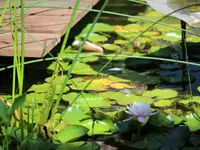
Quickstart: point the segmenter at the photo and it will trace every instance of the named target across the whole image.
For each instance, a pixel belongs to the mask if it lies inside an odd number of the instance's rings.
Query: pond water
[[[142,35],[139,35],[152,24],[141,19],[114,16],[110,14],[103,14],[90,35],[87,42],[84,46],[84,51],[80,53],[78,60],[75,64],[69,80],[64,88],[64,93],[59,107],[58,116],[68,107],[70,108],[63,113],[58,129],[56,128],[56,136],[52,136],[56,142],[64,142],[77,139],[87,133],[82,140],[91,141],[105,141],[116,146],[123,148],[128,145],[133,148],[137,148],[141,146],[156,146],[155,150],[166,146],[172,145],[176,148],[182,147],[182,145],[173,145],[171,133],[175,126],[184,125],[189,126],[180,126],[180,131],[176,131],[176,135],[175,139],[186,141],[189,137],[189,132],[195,132],[200,129],[199,122],[190,116],[193,110],[191,100],[199,105],[200,99],[198,88],[200,84],[200,67],[192,65],[187,66],[176,62],[182,59],[181,34],[180,30],[168,27],[158,24]],[[46,94],[51,84],[56,85],[55,95],[52,98],[54,102],[57,100],[62,86],[73,63],[72,63],[80,45],[72,42],[76,40],[82,41],[91,25],[96,13],[91,13],[73,28],[65,52],[61,55],[65,58],[59,61],[60,71],[52,81],[50,77],[55,69],[55,61],[46,61],[25,66],[25,90],[27,94],[25,105],[26,106],[31,106],[33,97],[36,103],[35,110],[41,112],[47,102]],[[128,1],[120,0],[110,0],[109,4],[106,8],[107,11],[112,11],[135,16],[154,20],[162,17],[162,15],[145,6]],[[148,123],[142,125],[135,120],[131,122],[122,122],[129,117],[124,111],[126,110],[126,105],[142,101],[151,105],[157,112],[153,117],[147,117]],[[198,64],[200,57],[199,52],[200,42],[200,38],[191,34],[187,34],[187,44],[189,61]],[[0,71],[1,81],[1,94],[11,94],[12,76],[12,70]],[[63,136],[69,129],[62,130],[63,126],[67,126],[76,133],[81,130],[77,127],[88,127],[83,129],[84,133],[78,133],[77,137],[72,137],[72,139],[65,139],[72,134]],[[176,27],[180,27],[180,21],[170,17],[163,21],[165,23],[170,22],[170,24]],[[50,138],[53,133],[48,124],[45,127]],[[189,83],[189,78],[192,88],[193,100],[190,96]],[[59,44],[52,53],[56,53],[61,49]],[[25,106],[24,110],[25,118],[29,115]],[[174,62],[163,61],[162,59],[173,59]],[[91,82],[91,80],[97,73],[99,75]],[[39,116],[38,114],[34,114],[36,121]],[[163,142],[160,138],[165,138],[166,135],[167,139]],[[5,66],[12,62],[3,62]],[[103,66],[110,60],[112,60],[107,66]],[[195,143],[185,143],[189,145],[195,145]],[[155,58],[157,60],[148,59],[147,57]],[[102,3],[95,7],[99,9]],[[187,69],[191,75],[188,79],[188,74]],[[100,73],[97,71],[104,67]],[[139,36],[135,41],[131,40]],[[140,127],[141,129],[142,138],[140,135]],[[140,142],[134,145],[133,142]],[[10,96],[5,96],[9,100]],[[79,91],[83,91],[82,95]],[[119,53],[117,57],[114,56]],[[141,138],[143,140],[141,145]],[[88,43],[89,47],[86,47]],[[140,148],[145,149],[146,147]]]

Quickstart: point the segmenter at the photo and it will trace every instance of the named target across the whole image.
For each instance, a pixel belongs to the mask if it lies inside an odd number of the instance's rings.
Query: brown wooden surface
[[[25,31],[29,33],[25,33],[25,57],[43,57],[60,42],[61,36],[64,35],[67,28],[73,9],[66,9],[44,8],[29,8],[25,10]],[[2,32],[0,34],[0,56],[13,56],[13,51],[11,31],[11,25],[9,24],[4,27]],[[33,5],[34,7],[41,6],[57,6],[74,7],[77,0],[50,0],[41,2]],[[100,0],[81,0],[79,8],[91,8]],[[87,14],[87,11],[79,10],[78,9],[73,26],[82,18]],[[9,22],[10,14],[7,12],[3,21],[3,25],[5,25]],[[25,5],[29,5],[34,3],[37,1],[29,0],[25,0]],[[21,27],[21,20],[18,16],[18,26]],[[4,7],[5,4],[0,0],[0,7]],[[20,17],[20,9],[16,12],[18,12]],[[19,40],[21,36],[19,33]]]

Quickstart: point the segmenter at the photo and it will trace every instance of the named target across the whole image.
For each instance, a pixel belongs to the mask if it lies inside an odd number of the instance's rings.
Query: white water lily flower
[[[142,102],[133,102],[135,103],[125,106],[127,107],[127,111],[124,111],[127,113],[131,115],[132,115],[132,117],[126,120],[126,121],[131,119],[135,117],[137,118],[139,122],[144,123],[146,122],[146,116],[150,116],[156,114],[156,112],[152,112],[150,109],[150,104]]]
[[[171,14],[171,16],[173,16],[184,21],[190,25],[190,26],[195,27],[200,27],[200,2],[199,0],[146,0],[146,1],[152,8],[161,13],[165,14],[173,13]],[[178,9],[180,9],[194,4],[199,4],[198,6],[195,6],[187,8],[181,10]],[[177,10],[179,10],[180,11],[175,12]]]

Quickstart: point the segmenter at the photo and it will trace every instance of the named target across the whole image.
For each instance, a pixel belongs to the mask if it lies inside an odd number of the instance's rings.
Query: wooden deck
[[[25,35],[25,57],[36,57],[38,58],[43,57],[59,43],[61,38],[65,34],[73,9],[65,9],[43,8],[28,8],[25,12],[25,31],[27,32]],[[0,56],[13,56],[12,38],[10,25],[8,24],[0,33]],[[33,5],[36,6],[59,6],[74,7],[77,0],[43,0],[43,1]],[[92,8],[99,0],[81,0],[79,7],[82,8]],[[78,10],[75,18],[74,25],[89,12],[81,10]],[[7,12],[3,21],[3,25],[9,21],[10,16]],[[36,3],[36,1],[32,0],[25,0],[25,5]],[[0,0],[0,8],[4,7],[5,3],[1,3],[5,0]],[[20,16],[18,20],[18,24],[20,27]],[[21,34],[19,34],[19,39],[20,41]],[[20,8],[19,11],[20,14]]]

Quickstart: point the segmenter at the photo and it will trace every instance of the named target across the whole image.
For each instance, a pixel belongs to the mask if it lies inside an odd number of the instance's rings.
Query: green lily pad
[[[194,117],[192,114],[186,116],[187,121],[184,123],[190,128],[188,129],[192,132],[198,131],[200,128],[200,122],[195,118]]]
[[[182,147],[186,144],[185,143],[189,136],[190,132],[189,133],[189,128],[186,126],[180,126],[178,127],[173,129],[171,133],[165,138],[167,139],[164,139],[163,144],[167,146],[165,147],[173,148],[177,148]]]
[[[159,99],[166,99],[173,98],[178,96],[178,92],[171,89],[155,89],[151,91],[146,91],[141,95],[144,96],[151,97],[155,97]]]
[[[130,42],[127,40],[116,40],[115,39],[114,44],[123,45],[128,44]]]
[[[115,28],[112,26],[108,24],[102,23],[96,23],[92,31],[93,32],[114,32]],[[89,30],[92,24],[88,24],[83,30],[82,33],[87,33]]]
[[[113,133],[114,132],[110,131],[114,129],[114,126],[112,120],[108,119],[98,120],[95,121],[95,123],[93,119],[87,119],[89,120],[85,120],[80,123],[80,125],[87,127],[89,130],[88,134],[89,136],[98,134],[102,134],[109,135]],[[94,127],[93,125],[94,123]]]
[[[85,142],[81,141],[79,142],[71,142],[62,144],[57,147],[56,150],[68,150],[66,149],[71,150],[76,150],[85,144]]]
[[[54,62],[49,66],[48,65],[47,70],[50,71],[54,71],[55,70],[56,62]],[[62,65],[62,69],[67,70],[68,68],[68,66],[69,62],[62,62],[61,65]]]
[[[109,39],[105,36],[98,34],[94,33],[90,33],[89,37],[88,38],[89,41],[94,42],[104,42],[108,40]],[[82,34],[82,36],[81,34],[82,38],[85,38],[86,34]]]
[[[164,113],[159,112],[155,115],[151,116],[148,122],[149,123],[157,127],[163,127],[161,126],[169,127],[173,127],[173,125],[172,121],[170,121]]]
[[[93,75],[97,74],[97,71],[96,71],[90,67],[90,65],[84,63],[78,62],[77,61],[73,68],[72,73],[72,74],[85,75]],[[68,68],[72,67],[71,66],[70,64]]]
[[[64,82],[66,77],[65,75],[61,76],[57,76],[54,80],[54,83],[57,84],[61,84],[61,86]],[[68,80],[67,85],[75,83],[84,81],[84,79],[80,77],[76,77],[78,78],[73,78]],[[49,83],[51,81],[51,77],[49,77],[44,80]]]
[[[165,57],[163,58],[169,57],[174,49],[173,47],[164,47],[156,46],[152,46],[151,50],[151,54],[150,52],[149,56],[158,57]]]
[[[74,123],[72,124],[78,123],[82,120],[87,119],[92,117],[88,115],[87,115],[78,107],[69,107],[71,108],[67,108],[69,109],[63,113],[65,114],[63,114],[61,119],[66,122],[69,123]]]
[[[172,105],[173,101],[169,100],[160,100],[156,102],[154,102],[154,106],[159,107],[167,107]]]
[[[67,125],[67,126],[55,135],[53,137],[54,140],[57,140],[61,142],[61,143],[65,143],[66,142],[75,140],[81,137],[87,133],[89,131],[88,128],[84,127],[85,126],[75,125]]]
[[[123,38],[127,39],[131,39],[136,38],[139,34],[140,33],[130,32],[117,32],[118,35]]]
[[[28,91],[33,91],[37,93],[44,93],[48,91],[49,89],[49,84],[47,83],[43,83],[45,84],[41,84],[33,85],[31,86]],[[62,85],[56,85],[56,87],[55,94],[59,94],[62,87]],[[65,85],[64,92],[66,92],[70,89],[68,88],[70,87],[66,86]]]
[[[71,89],[76,90],[81,90],[85,88],[85,87],[88,83],[88,81],[84,82],[81,82],[75,83],[71,85],[70,86]],[[84,90],[99,90],[104,88],[104,85],[102,84],[91,84]]]
[[[173,114],[171,114],[167,116],[168,119],[174,122],[175,125],[179,124],[184,121],[184,118],[178,116]]]
[[[160,141],[153,140],[149,140],[145,139],[143,141],[139,141],[132,144],[128,144],[129,147],[131,147],[139,149],[151,149],[149,150],[159,149],[161,146],[162,145]]]
[[[129,25],[125,25],[124,28],[126,31],[131,32],[140,32],[142,30],[142,26],[139,24],[127,24]]]
[[[68,101],[70,103],[74,102],[74,104],[79,105],[86,107],[101,107],[106,108],[111,106],[110,101],[106,99],[103,99],[105,98],[96,94],[82,93],[75,101],[75,98],[80,94],[73,92],[66,95],[63,95],[63,100]]]
[[[183,100],[178,101],[178,103],[184,104],[188,104],[194,102],[199,103],[200,105],[200,96],[192,96],[194,97]]]
[[[92,56],[88,57],[80,58],[79,61],[85,63],[93,63],[98,61],[99,59],[99,57],[97,56]]]
[[[165,34],[165,37],[164,35],[162,39],[167,41],[174,42],[179,42],[181,39],[181,35],[175,32],[169,32]]]
[[[103,47],[103,48],[109,51],[116,51],[120,49],[121,48],[117,45],[113,44],[105,44],[101,46]]]

